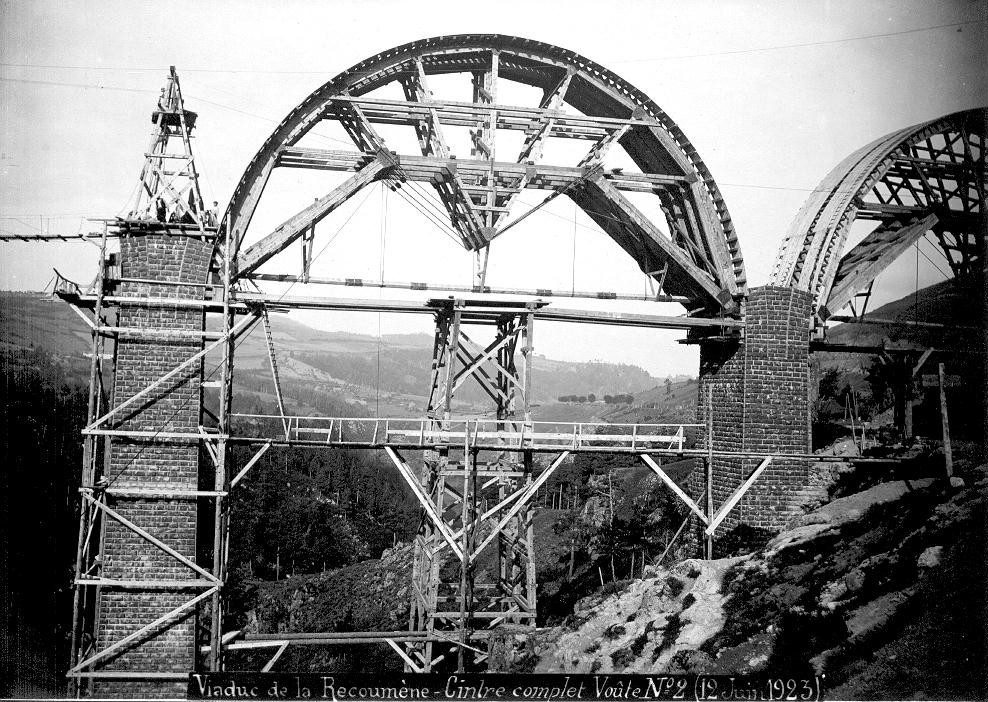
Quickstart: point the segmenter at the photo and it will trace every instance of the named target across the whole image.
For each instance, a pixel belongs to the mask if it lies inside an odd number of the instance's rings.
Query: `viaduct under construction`
[[[891,262],[925,236],[936,241],[957,280],[983,275],[986,109],[951,114],[889,134],[848,155],[813,191],[787,231],[769,285],[749,288],[738,234],[717,184],[683,131],[651,99],[607,69],[574,52],[526,39],[496,35],[458,35],[416,41],[368,58],[316,89],[286,116],[251,159],[221,216],[209,212],[200,193],[191,140],[198,114],[186,108],[174,67],[155,110],[138,205],[127,217],[107,221],[99,240],[103,252],[96,282],[87,289],[61,279],[56,290],[92,328],[92,359],[82,481],[70,677],[77,695],[175,695],[193,670],[223,670],[225,653],[242,646],[270,650],[268,670],[289,645],[333,643],[331,634],[253,635],[223,630],[231,497],[259,458],[274,447],[362,448],[384,452],[422,506],[415,545],[408,630],[351,633],[350,640],[390,645],[409,671],[483,668],[492,632],[504,624],[534,628],[538,603],[531,498],[570,453],[628,453],[647,465],[688,508],[708,558],[716,534],[743,524],[777,531],[813,460],[810,443],[810,356],[821,349],[876,353],[877,348],[835,348],[824,336],[826,320],[863,321],[872,283]],[[436,322],[428,407],[422,418],[356,418],[288,415],[280,396],[274,423],[247,422],[233,410],[237,341],[259,324],[267,334],[274,383],[279,376],[268,311],[301,309],[424,314]],[[608,432],[531,420],[533,334],[539,320],[682,330],[700,350],[699,416],[689,424],[612,426]],[[320,222],[375,182],[415,197],[433,190],[459,243],[474,255],[473,285],[459,289],[427,283],[377,285],[437,292],[429,301],[271,295],[254,283],[266,281],[361,285],[309,275]],[[486,262],[497,237],[533,211],[516,213],[518,196],[528,190],[569,198],[630,256],[652,283],[651,301],[681,303],[684,315],[623,313],[621,295],[599,293],[613,305],[608,311],[554,308],[552,289],[500,290],[488,286]],[[245,235],[275,169],[314,169],[347,173],[346,180],[249,245]],[[491,402],[490,418],[457,417],[453,400],[464,383],[478,384]],[[340,124],[354,147],[332,150],[301,145],[303,137],[326,120]],[[563,138],[586,146],[577,163],[548,163],[546,145]],[[662,469],[663,457],[694,457],[697,465],[683,490]],[[414,131],[419,151],[401,154],[384,140],[382,124]],[[302,252],[298,273],[271,275],[258,268],[289,250]],[[498,94],[506,82],[528,86],[540,98],[530,106],[507,104]],[[432,92],[447,74],[460,74],[472,83],[472,96]],[[483,581],[472,566],[487,549],[496,552],[495,576]],[[469,129],[469,153],[456,154],[447,135],[454,129]],[[621,149],[636,168],[606,168],[605,157]],[[653,197],[665,221],[656,222],[634,202]],[[234,444],[250,445],[253,458],[235,466],[230,453]],[[911,367],[942,351],[899,353]],[[850,230],[864,222],[871,230],[856,242]],[[515,130],[522,148],[499,145]]]

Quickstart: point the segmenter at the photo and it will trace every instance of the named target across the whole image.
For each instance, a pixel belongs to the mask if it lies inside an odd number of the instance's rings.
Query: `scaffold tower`
[[[518,500],[524,493],[533,495],[533,451],[517,451],[505,437],[503,450],[481,451],[472,445],[468,431],[461,446],[451,445],[425,452],[420,481],[434,508],[424,515],[415,541],[410,629],[459,642],[453,646],[459,670],[482,663],[487,655],[474,634],[506,622],[535,626],[536,588],[531,511],[528,499]],[[450,431],[457,391],[470,380],[480,387],[491,403],[498,429],[521,434],[532,429],[529,407],[534,310],[544,304],[506,304],[450,299],[429,301],[435,310],[436,330],[427,416],[436,431]],[[432,638],[409,652],[419,661],[408,668],[426,671],[447,654],[435,656]],[[493,338],[484,345],[468,335],[486,327],[493,330]],[[396,450],[388,448],[388,454],[404,474],[411,470]],[[483,567],[481,558],[493,542],[493,564]],[[516,364],[516,352],[520,353],[521,365]]]

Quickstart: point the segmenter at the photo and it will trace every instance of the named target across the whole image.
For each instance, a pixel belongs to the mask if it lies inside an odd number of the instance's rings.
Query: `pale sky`
[[[605,66],[650,96],[687,134],[719,183],[739,233],[750,285],[767,284],[780,239],[807,194],[845,154],[888,132],[951,112],[988,104],[985,1],[700,2],[660,1],[462,3],[369,1],[353,2],[0,2],[0,228],[10,232],[90,230],[83,218],[113,216],[129,209],[149,135],[151,109],[170,65],[177,65],[188,108],[200,113],[195,146],[205,199],[225,204],[248,161],[278,121],[310,92],[354,63],[396,45],[431,36],[461,33],[498,33],[527,37],[575,51]],[[489,285],[644,292],[644,281],[636,266],[583,215],[564,197],[509,233],[493,249]],[[386,243],[385,279],[469,283],[469,258],[394,195],[387,195],[387,218],[382,228],[382,194],[376,185],[362,205],[363,193],[320,226],[317,251],[352,213],[356,213],[318,262],[314,275],[375,278],[380,274],[382,229]],[[597,358],[639,364],[656,375],[697,372],[696,350],[673,343],[682,333],[543,324],[536,333],[536,352],[555,358],[578,360]],[[0,288],[42,289],[57,268],[70,279],[89,282],[96,272],[95,249],[87,244],[0,243]],[[295,212],[286,205],[325,191],[325,184],[294,174],[271,184],[271,204],[261,206],[250,234],[255,238]],[[915,260],[898,262],[878,280],[874,305],[900,296],[915,286]],[[299,318],[316,326],[377,334],[377,315],[347,315]],[[427,318],[381,317],[383,333],[431,332]],[[620,309],[678,314],[682,308],[624,304]],[[936,283],[943,276],[922,260],[919,284]],[[297,289],[293,293],[341,296],[341,288]],[[298,255],[292,251],[288,262],[264,270],[293,272]],[[529,192],[521,199],[532,206],[545,194]],[[590,307],[590,302],[553,301],[552,305]]]

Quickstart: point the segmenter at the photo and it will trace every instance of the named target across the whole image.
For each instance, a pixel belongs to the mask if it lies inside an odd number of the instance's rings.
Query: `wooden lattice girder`
[[[531,452],[512,452],[508,443],[489,460],[482,459],[478,450],[472,447],[469,430],[464,433],[462,446],[450,442],[426,453],[420,475],[421,486],[412,486],[426,513],[415,542],[410,624],[413,630],[431,633],[444,632],[452,640],[460,670],[487,655],[469,644],[474,629],[490,626],[506,618],[534,623],[535,595],[533,536],[528,501],[533,493],[531,476],[533,465]],[[449,431],[455,395],[471,377],[489,395],[499,422],[528,421],[528,362],[531,356],[533,305],[478,303],[450,299],[429,301],[437,319],[429,398],[428,415],[438,432]],[[496,538],[499,544],[493,583],[476,581],[476,555]],[[412,653],[420,658],[416,666],[430,672],[436,660],[432,641],[416,645]],[[480,325],[493,330],[493,339],[484,345],[470,338],[465,328]],[[411,468],[396,463],[407,481]],[[491,508],[484,504],[490,495],[498,502]],[[455,578],[448,572],[453,563],[457,565]],[[521,350],[521,368],[515,360]]]
[[[183,361],[176,366],[130,397],[122,401],[102,415],[94,419],[84,428],[83,433],[92,432],[102,426],[104,422],[121,413],[124,409],[133,405],[139,400],[147,396],[154,390],[192,365],[200,361],[211,351],[226,343],[248,330],[259,319],[261,315],[249,315],[243,319],[227,334]],[[161,431],[155,433],[160,435]]]
[[[901,254],[926,234],[937,222],[937,215],[930,214],[924,217],[905,223],[897,221],[881,225],[866,236],[862,241],[843,257],[834,278],[834,282],[826,304],[820,307],[818,313],[822,320],[830,316],[830,310],[839,310],[849,303],[859,291],[873,282],[876,276]]]
[[[445,170],[454,166],[461,176],[468,181],[491,177],[499,192],[513,191],[520,179],[525,179],[525,187],[540,190],[559,191],[578,183],[587,175],[587,169],[568,165],[516,163],[508,161],[480,162],[473,160],[428,157],[401,154],[400,159],[400,174],[411,181],[428,182],[445,177]],[[377,153],[294,147],[280,148],[277,153],[277,165],[283,167],[350,172],[356,172],[378,157]],[[621,191],[652,193],[674,186],[691,183],[696,178],[686,175],[604,171],[599,175]],[[464,186],[466,191],[472,193],[486,189],[469,184]]]
[[[778,254],[773,275],[774,285],[793,286],[814,293],[821,318],[839,311],[886,266],[909,246],[902,246],[901,239],[913,239],[926,233],[901,223],[920,222],[934,214],[933,231],[955,276],[971,273],[980,257],[977,242],[983,205],[985,157],[984,108],[955,113],[891,133],[851,153],[829,173],[807,199],[787,233]],[[871,219],[880,223],[872,236],[866,238],[861,247],[845,252],[844,247],[854,221]],[[850,269],[866,258],[882,264],[870,267],[873,274],[849,276]]]
[[[148,220],[158,216],[157,205],[159,198],[168,210],[172,210],[176,220],[188,216],[203,236],[208,228],[215,227],[215,223],[207,223],[191,143],[191,135],[196,123],[196,113],[185,109],[179,79],[173,65],[158,101],[157,109],[152,113],[153,128],[150,143],[145,153],[145,161],[139,178],[140,188],[135,206],[127,219]]]

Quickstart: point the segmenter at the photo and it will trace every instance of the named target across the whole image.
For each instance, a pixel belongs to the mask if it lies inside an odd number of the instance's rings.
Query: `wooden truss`
[[[170,283],[123,279],[107,261],[104,230],[100,271],[91,291],[60,280],[59,292],[85,320],[92,334],[89,405],[84,440],[80,525],[76,569],[71,673],[80,694],[88,680],[175,680],[186,676],[161,670],[107,670],[102,664],[177,620],[209,611],[209,631],[200,635],[201,667],[222,670],[224,649],[253,646],[275,648],[268,671],[291,642],[379,641],[392,647],[411,671],[430,671],[445,659],[463,669],[483,664],[490,629],[507,622],[533,628],[538,604],[533,552],[532,497],[572,452],[608,452],[638,455],[712,533],[769,462],[765,460],[716,513],[708,487],[706,505],[697,504],[663,472],[657,456],[733,457],[766,459],[759,453],[713,451],[708,435],[706,450],[684,447],[686,425],[627,425],[608,435],[579,424],[564,428],[531,421],[532,345],[535,319],[654,328],[742,327],[742,320],[713,314],[728,309],[745,288],[744,269],[730,217],[708,170],[678,127],[648,98],[600,66],[568,51],[511,37],[466,35],[418,42],[373,58],[336,78],[304,101],[273,133],[245,172],[220,229],[212,281],[187,285],[211,292],[191,299],[139,297],[141,305],[166,304],[220,315],[218,331],[123,328],[112,310],[137,299],[112,293],[114,283]],[[493,240],[511,224],[510,209],[523,189],[541,189],[572,198],[653,278],[657,291],[704,313],[683,317],[547,309],[546,304],[436,298],[425,305],[406,301],[273,297],[245,292],[235,285],[295,242],[303,243],[302,279],[308,279],[313,240],[318,223],[370,183],[431,184],[463,246],[478,253],[476,293],[486,292],[485,256]],[[409,631],[281,635],[266,639],[221,631],[229,541],[229,495],[273,446],[383,449],[424,510],[415,546]],[[237,435],[231,420],[236,339],[263,320],[275,385],[279,374],[266,307],[285,309],[371,310],[434,315],[436,330],[427,416],[409,420],[288,416],[280,396],[276,436]],[[141,178],[143,205],[118,225],[118,233],[145,229],[198,237],[216,232],[204,219],[189,139],[196,115],[184,109],[174,69],[154,118],[156,131]],[[101,462],[109,441],[194,440],[203,450],[201,490],[108,485]],[[140,409],[144,397],[192,364],[201,362],[210,351],[220,354],[216,412],[201,402],[197,432],[131,429],[117,420]],[[187,558],[162,535],[117,512],[107,497],[205,500],[214,508],[211,568]],[[240,245],[274,167],[315,168],[354,173],[346,182],[295,215],[251,247]],[[196,339],[202,350],[110,408],[106,402],[115,341],[122,335]],[[111,519],[188,569],[188,579],[125,580],[100,574],[99,533]],[[176,592],[183,602],[99,650],[94,635],[99,593],[110,588]],[[355,144],[355,151],[320,151],[299,146],[299,140],[322,120],[337,120]],[[473,90],[471,102],[440,101],[430,88],[430,79],[450,73],[467,73]],[[575,165],[543,163],[551,138],[589,141],[588,152]],[[411,127],[421,153],[396,156],[381,137],[381,124]],[[539,88],[542,96],[535,108],[506,105],[497,98],[504,80]],[[457,399],[469,383],[490,400],[491,418],[457,417]],[[627,192],[657,196],[668,234],[633,205]],[[900,226],[912,237],[919,228],[950,221],[950,215],[908,212]],[[444,129],[470,129],[470,158],[453,158]],[[604,170],[607,153],[622,147],[640,171]],[[159,195],[191,223],[154,221]],[[258,447],[243,466],[232,466],[228,447],[235,441]],[[504,155],[503,130],[522,132],[520,153]],[[372,92],[396,82],[406,100],[384,100]],[[166,142],[179,136],[184,154],[173,171]],[[841,458],[781,453],[777,458],[837,461]],[[536,476],[536,453],[549,457]]]
[[[535,626],[537,591],[533,558],[532,507],[534,495],[572,452],[603,452],[635,455],[651,468],[705,526],[710,534],[766,467],[765,461],[719,510],[698,504],[667,476],[655,459],[662,456],[710,458],[715,455],[765,459],[763,454],[690,449],[685,444],[686,432],[700,425],[614,425],[604,434],[591,425],[533,422],[530,416],[532,339],[535,319],[546,314],[545,302],[499,303],[486,300],[433,299],[425,307],[437,320],[427,417],[414,419],[305,417],[286,414],[280,403],[280,431],[268,436],[232,432],[230,405],[234,342],[263,320],[272,373],[278,386],[276,353],[263,304],[238,302],[225,292],[223,331],[203,351],[222,349],[219,412],[202,407],[203,421],[197,433],[168,434],[117,428],[113,421],[197,358],[178,365],[114,407],[104,407],[102,362],[109,356],[103,345],[120,334],[106,310],[121,300],[103,295],[105,266],[92,292],[62,280],[58,291],[90,325],[94,342],[91,417],[84,432],[83,507],[76,581],[77,615],[72,675],[77,681],[140,679],[178,680],[177,674],[160,671],[119,671],[101,668],[101,663],[211,602],[212,612],[204,665],[215,671],[223,666],[223,651],[258,647],[275,649],[265,668],[269,671],[289,645],[378,642],[392,646],[410,671],[428,671],[444,661],[464,669],[482,665],[491,629],[505,623]],[[410,627],[408,632],[354,632],[341,637],[303,633],[266,638],[219,630],[229,541],[228,498],[262,456],[274,446],[383,449],[422,507],[423,515],[415,549]],[[211,491],[108,487],[100,481],[99,445],[113,437],[198,439],[209,459],[204,469],[215,476]],[[204,498],[215,503],[214,565],[210,569],[191,562],[168,544],[168,539],[117,514],[106,502],[107,496],[152,499]],[[101,520],[112,519],[191,569],[189,580],[111,580],[99,575],[98,546]],[[157,590],[189,593],[184,602],[127,637],[97,651],[92,635],[93,597],[102,588]],[[492,404],[491,419],[457,417],[457,397],[468,384],[478,387]],[[258,446],[252,457],[240,467],[230,465],[227,447],[234,442]],[[214,306],[199,300],[168,299],[170,304],[214,310]],[[779,454],[779,458],[823,460],[827,457]],[[535,455],[550,457],[536,476]],[[491,331],[491,339],[481,341],[477,329]],[[283,307],[294,307],[291,299],[278,302]]]
[[[386,180],[401,193],[406,186],[419,198],[433,198],[419,183],[426,183],[433,191],[447,228],[476,259],[474,284],[483,290],[491,242],[527,213],[511,216],[524,189],[540,189],[569,196],[640,265],[656,286],[656,294],[688,299],[687,307],[706,316],[733,311],[746,286],[743,263],[731,220],[713,178],[684,134],[653,102],[609,72],[584,58],[548,45],[495,35],[466,35],[422,41],[373,58],[346,72],[313,93],[287,117],[254,158],[239,185],[224,219],[238,248],[235,278],[248,276],[278,251],[313,232],[317,222],[373,181]],[[282,167],[351,172],[349,179],[251,245],[244,245],[247,230],[273,169]],[[353,150],[325,150],[299,144],[312,129],[326,120],[339,124],[355,145]],[[584,156],[569,163],[547,163],[548,146],[558,140],[590,142]],[[538,88],[542,94],[535,105],[516,105],[499,98],[507,82]],[[661,227],[650,220],[621,193],[632,192],[654,196],[666,220]],[[385,129],[402,128],[415,137],[418,153],[401,152],[384,138]],[[444,94],[435,87],[439,76],[448,92],[447,76],[464,76],[464,94]],[[607,169],[608,155],[621,149],[635,166]],[[456,153],[455,138],[466,130],[470,153]],[[521,148],[509,138],[511,132],[521,133]]]

